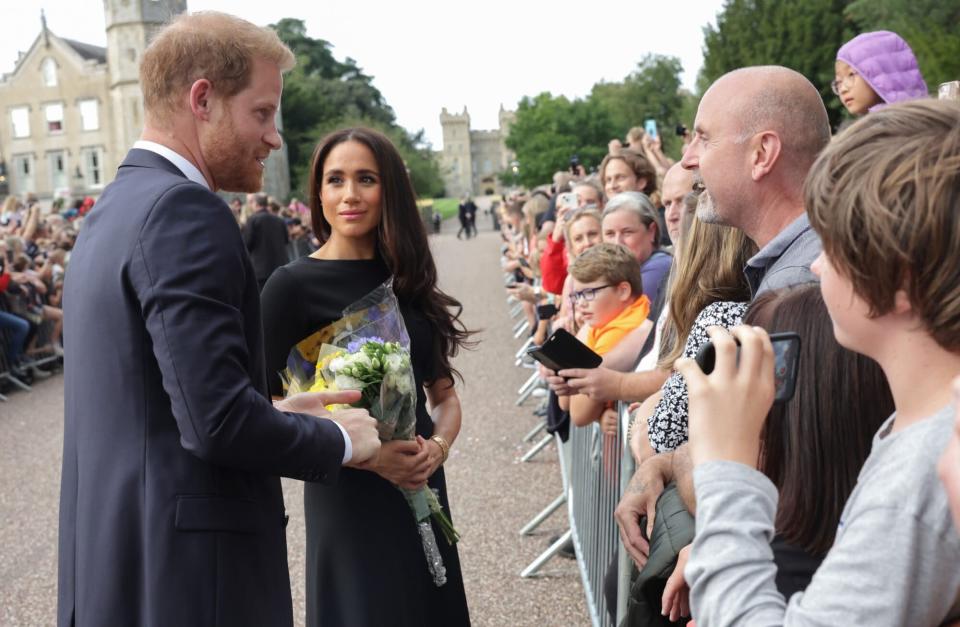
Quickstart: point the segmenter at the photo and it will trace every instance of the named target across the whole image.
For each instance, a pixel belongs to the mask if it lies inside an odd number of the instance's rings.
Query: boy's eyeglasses
[[[845,77],[833,80],[830,84],[832,90],[835,95],[840,95],[841,87],[852,87],[856,81],[858,74],[852,72]]]
[[[570,297],[574,304],[582,301],[590,302],[595,299],[597,292],[603,289],[616,286],[612,284],[608,284],[602,286],[587,288],[579,291],[571,292]]]

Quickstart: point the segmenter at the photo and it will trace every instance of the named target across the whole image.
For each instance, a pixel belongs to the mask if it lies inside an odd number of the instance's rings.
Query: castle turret
[[[186,0],[104,0],[107,41],[107,53],[114,129],[112,146],[107,147],[110,153],[107,158],[111,171],[118,165],[132,145],[140,136],[143,126],[143,100],[139,82],[139,66],[143,53],[153,36],[174,17],[186,11]]]
[[[465,106],[462,114],[451,114],[444,107],[440,115],[440,119],[443,135],[443,148],[441,162],[441,168],[445,186],[446,196],[451,197],[458,197],[472,192],[473,165],[471,155],[470,117]]]

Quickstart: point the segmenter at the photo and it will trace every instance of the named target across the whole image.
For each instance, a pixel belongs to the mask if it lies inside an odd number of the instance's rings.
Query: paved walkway
[[[512,339],[499,269],[499,235],[490,231],[490,216],[480,215],[481,236],[468,241],[456,240],[454,222],[445,223],[442,234],[430,237],[444,289],[462,301],[467,326],[479,330],[480,348],[460,355],[454,363],[466,379],[460,390],[464,411],[463,428],[447,464],[448,484],[454,518],[462,537],[460,548],[468,599],[475,626],[542,626],[589,624],[575,561],[554,559],[537,579],[522,580],[517,573],[546,547],[549,537],[566,529],[565,509],[554,514],[533,537],[519,537],[518,529],[561,491],[557,459],[552,447],[530,463],[520,464],[521,438],[535,422],[529,408],[514,407],[515,392],[530,371],[514,369],[511,359],[520,342]],[[62,442],[62,376],[36,384],[33,393],[13,393],[7,403],[0,403],[0,571],[0,625],[7,627],[53,625],[55,616],[57,515]],[[297,481],[283,481],[289,518],[288,539],[296,618],[303,624],[303,543],[302,488]]]

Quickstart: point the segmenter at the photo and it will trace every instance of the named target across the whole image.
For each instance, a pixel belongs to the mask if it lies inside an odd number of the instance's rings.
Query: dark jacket
[[[332,421],[276,411],[267,397],[259,297],[253,270],[230,210],[217,195],[184,177],[173,164],[152,152],[133,149],[84,223],[65,280],[65,423],[59,535],[58,625],[225,626],[292,625],[292,609],[285,541],[285,515],[279,475],[326,482],[337,478],[344,447],[341,431]]]
[[[692,542],[695,530],[695,520],[685,508],[675,484],[670,483],[658,499],[653,532],[649,540],[650,550],[647,563],[639,573],[633,568],[627,614],[619,627],[667,627],[686,624],[689,619],[672,622],[661,614],[661,599],[667,580],[674,570],[680,550]],[[641,520],[642,529],[646,526],[646,517]]]
[[[283,219],[271,213],[267,209],[256,212],[249,217],[243,228],[243,240],[252,261],[256,278],[261,285],[266,281],[276,268],[286,265],[289,261],[287,245],[289,239],[287,227]]]

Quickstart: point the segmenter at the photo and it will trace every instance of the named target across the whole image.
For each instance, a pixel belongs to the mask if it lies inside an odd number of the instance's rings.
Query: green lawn
[[[459,200],[455,198],[441,198],[439,199],[422,199],[418,201],[418,205],[423,206],[432,205],[434,212],[439,212],[445,220],[456,215],[458,210]]]

